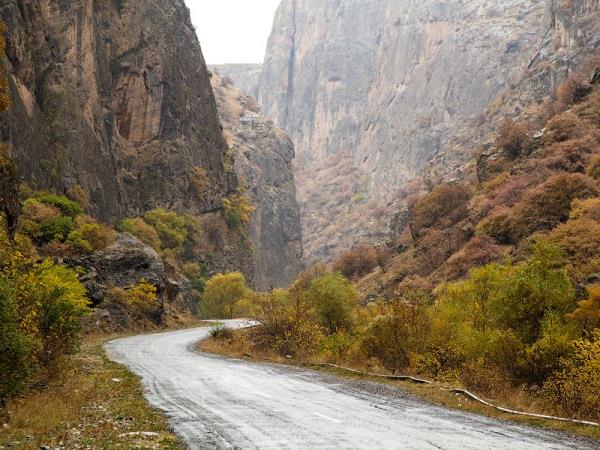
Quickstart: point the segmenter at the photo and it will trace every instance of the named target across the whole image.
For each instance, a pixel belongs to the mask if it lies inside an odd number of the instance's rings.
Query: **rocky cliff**
[[[599,45],[599,1],[519,0],[438,1],[434,0],[357,0],[345,1],[283,0],[277,12],[257,90],[257,98],[265,113],[289,133],[296,147],[298,170],[310,170],[323,164],[336,152],[349,150],[353,159],[355,176],[353,193],[371,202],[348,204],[352,214],[361,209],[365,215],[375,205],[386,205],[406,183],[417,176],[436,155],[431,173],[452,173],[470,156],[470,142],[480,137],[478,115],[486,110],[501,111],[509,102],[515,111],[533,99],[540,99],[565,78],[570,68]],[[305,229],[305,240],[309,253],[332,254],[337,246],[311,245],[320,236]],[[304,217],[322,216],[336,221],[337,217],[308,199],[299,197],[307,208]],[[516,90],[513,102],[506,93]],[[299,192],[311,191],[300,186]]]
[[[214,75],[212,79],[217,105],[234,162],[234,171],[247,194],[251,197],[256,208],[250,226],[251,239],[254,245],[254,263],[255,269],[254,284],[256,288],[264,290],[288,286],[301,270],[302,246],[299,208],[296,199],[295,183],[291,165],[294,154],[293,144],[285,133],[262,115],[255,101],[250,97],[244,94],[228,79]]]
[[[238,181],[233,171],[225,168],[225,157],[228,147],[223,135],[208,72],[184,0],[77,0],[69,1],[31,0],[0,0],[0,17],[8,26],[6,63],[13,101],[12,109],[0,116],[0,141],[10,142],[12,154],[27,184],[34,190],[48,190],[67,195],[77,192],[89,198],[88,212],[112,225],[123,217],[135,217],[157,207],[196,216],[205,235],[202,241],[202,254],[193,256],[205,265],[207,274],[235,270],[242,270],[251,282],[256,275],[252,252],[252,243],[244,230],[234,230],[227,227],[220,212],[224,198],[238,188]]]
[[[31,187],[64,192],[78,185],[90,194],[94,214],[105,220],[135,215],[157,206],[199,213],[217,208],[234,183],[227,179],[223,164],[226,145],[221,131],[209,78],[198,41],[183,0],[154,1],[148,0],[1,0],[0,18],[6,22],[8,29],[7,59],[14,102],[12,109],[0,117],[0,137],[13,145],[12,153]],[[204,168],[210,179],[211,189],[200,194],[194,188],[191,170],[196,167]]]

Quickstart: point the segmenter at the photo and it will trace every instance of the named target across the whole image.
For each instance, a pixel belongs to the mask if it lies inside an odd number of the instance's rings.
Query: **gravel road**
[[[247,449],[571,449],[594,448],[593,444],[548,431],[540,430],[431,405],[399,390],[374,383],[347,381],[308,370],[228,359],[195,352],[196,342],[208,336],[208,327],[180,331],[131,337],[110,342],[105,346],[111,359],[126,365],[142,379],[148,402],[166,412],[174,430],[190,449],[236,448]],[[242,321],[232,321],[227,324],[235,328],[245,326]]]

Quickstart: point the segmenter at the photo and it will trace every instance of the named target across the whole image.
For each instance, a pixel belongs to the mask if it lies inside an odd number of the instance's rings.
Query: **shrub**
[[[450,278],[455,278],[465,276],[470,269],[478,266],[482,266],[494,262],[498,262],[503,258],[504,254],[502,247],[494,243],[491,236],[477,236],[473,238],[458,252],[451,256],[447,262],[447,273]]]
[[[41,203],[54,206],[60,209],[62,213],[73,218],[79,214],[84,213],[80,205],[74,201],[68,199],[67,197],[45,192],[39,192],[34,195],[34,199],[35,199]]]
[[[359,277],[369,273],[376,267],[378,266],[379,260],[379,251],[372,246],[366,245],[361,245],[341,255],[333,264],[333,270],[341,272],[346,277],[350,279]]]
[[[571,313],[567,315],[568,319],[578,322],[583,330],[590,333],[595,328],[600,327],[600,286],[596,285],[587,288],[588,296],[587,298],[579,302],[576,309]]]
[[[534,144],[530,134],[531,126],[525,122],[514,122],[510,119],[506,119],[501,124],[499,130],[499,134],[496,141],[496,146],[512,159],[528,154],[533,150]]]
[[[41,224],[40,231],[40,237],[43,241],[48,242],[54,240],[62,242],[66,241],[70,233],[74,230],[75,226],[72,217],[68,216],[61,216],[55,219],[51,219]]]
[[[67,189],[67,197],[71,200],[82,206],[86,210],[90,208],[91,204],[91,200],[89,194],[82,186],[78,185],[73,185]]]
[[[178,249],[182,248],[188,237],[189,232],[188,228],[188,224],[185,217],[179,215],[175,212],[166,210],[161,208],[158,208],[148,212],[144,216],[144,220],[155,229],[159,237],[162,249]]]
[[[420,337],[427,332],[427,323],[425,314],[419,306],[410,303],[401,298],[397,298],[387,303],[380,302],[369,307],[371,317],[363,334],[361,345],[363,350],[367,356],[377,358],[387,369],[394,370],[409,367],[412,355],[422,348],[423,339]]]
[[[160,250],[161,246],[159,236],[156,230],[150,225],[140,218],[124,219],[118,227],[120,231],[128,232],[135,236],[143,242],[158,251]]]
[[[467,216],[468,212],[467,208],[470,195],[468,189],[461,185],[442,185],[437,187],[430,193],[416,201],[412,208],[412,217],[410,225],[415,236],[420,236],[424,229],[435,227],[440,229],[447,228],[461,221]]]
[[[204,291],[201,297],[201,310],[207,318],[228,318],[233,319],[238,312],[237,306],[242,299],[250,294],[250,290],[246,285],[246,281],[244,275],[239,272],[234,272],[226,274],[218,274],[209,279],[206,283]]]
[[[600,270],[600,222],[596,221],[584,216],[580,218],[570,220],[566,223],[560,225],[550,232],[548,236],[549,241],[561,247],[564,251],[561,260],[570,276],[576,281],[580,281],[589,274]]]
[[[94,251],[106,249],[109,245],[113,243],[116,237],[116,233],[105,225],[96,223],[93,219],[89,218],[83,219],[81,216],[76,219],[77,229],[70,233],[68,238],[68,242],[80,250],[88,253]]]
[[[256,309],[256,316],[261,325],[255,329],[254,334],[257,344],[261,347],[271,349],[283,356],[309,355],[317,350],[324,336],[318,321],[314,305],[305,292],[296,289],[289,290],[275,290],[270,294],[257,294],[254,299]]]
[[[600,330],[596,330],[592,335],[591,340],[581,339],[574,343],[574,350],[570,356],[565,358],[561,362],[561,368],[544,385],[543,392],[549,403],[560,411],[575,416],[596,419],[600,418],[600,378]]]
[[[149,282],[145,279],[141,279],[138,283],[128,288],[126,292],[126,303],[143,314],[152,315],[157,314],[159,317],[161,313],[161,304],[158,297],[156,286]]]
[[[224,326],[215,326],[217,327],[212,327],[209,332],[211,338],[216,339],[221,339],[225,340],[234,338],[234,333],[232,329]]]
[[[229,227],[236,229],[249,223],[256,208],[252,204],[250,198],[239,191],[238,193],[232,194],[223,200],[222,204],[223,210],[223,216]]]
[[[597,181],[600,181],[600,155],[596,155],[592,157],[590,162],[586,170],[586,173],[592,178]]]
[[[513,216],[510,220],[512,238],[518,240],[540,230],[550,230],[560,223],[568,219],[572,201],[576,199],[585,199],[598,196],[599,192],[598,187],[594,180],[582,174],[560,174],[552,177],[542,184],[527,191],[523,199],[514,209]]]
[[[322,326],[331,332],[334,332],[351,328],[353,321],[352,313],[358,302],[358,295],[354,285],[340,274],[332,273],[324,273],[313,280],[306,294],[315,306],[318,317]]]
[[[198,166],[196,166],[191,169],[190,177],[190,181],[194,188],[198,196],[202,196],[206,194],[211,188],[211,181],[205,169]]]
[[[29,378],[34,370],[31,354],[33,345],[32,339],[20,327],[17,305],[11,292],[4,282],[0,282],[0,406],[5,398],[21,393],[26,387]]]
[[[555,143],[566,141],[570,139],[581,138],[586,132],[589,127],[579,116],[571,112],[565,112],[551,119],[546,125],[546,126],[543,138],[543,143],[546,147]]]

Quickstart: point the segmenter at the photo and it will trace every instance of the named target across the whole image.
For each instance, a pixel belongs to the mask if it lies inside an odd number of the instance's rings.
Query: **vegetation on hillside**
[[[600,357],[598,351],[600,316],[600,176],[600,87],[586,88],[587,96],[567,96],[563,85],[554,99],[544,103],[537,117],[526,120],[505,120],[500,127],[495,148],[488,151],[484,173],[472,174],[459,183],[441,183],[425,193],[410,187],[405,190],[405,201],[410,212],[404,232],[398,234],[389,251],[364,245],[351,249],[328,266],[316,266],[301,275],[289,289],[244,296],[242,314],[257,318],[261,324],[251,331],[224,338],[230,340],[250,338],[239,345],[251,352],[294,357],[300,360],[326,360],[378,371],[417,373],[443,382],[460,383],[485,395],[510,403],[515,397],[528,399],[546,411],[582,418],[599,420]],[[566,83],[572,91],[573,79]]]

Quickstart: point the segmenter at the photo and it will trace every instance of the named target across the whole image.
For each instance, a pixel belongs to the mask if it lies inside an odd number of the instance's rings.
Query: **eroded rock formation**
[[[262,115],[253,99],[243,93],[227,79],[214,75],[212,79],[218,108],[225,131],[225,135],[232,152],[234,163],[234,170],[247,194],[251,197],[256,208],[250,227],[251,240],[255,244],[253,253],[255,269],[254,284],[257,289],[270,290],[276,287],[287,287],[301,270],[302,246],[299,208],[296,199],[296,192],[292,164],[294,153],[293,144],[285,133]]]

